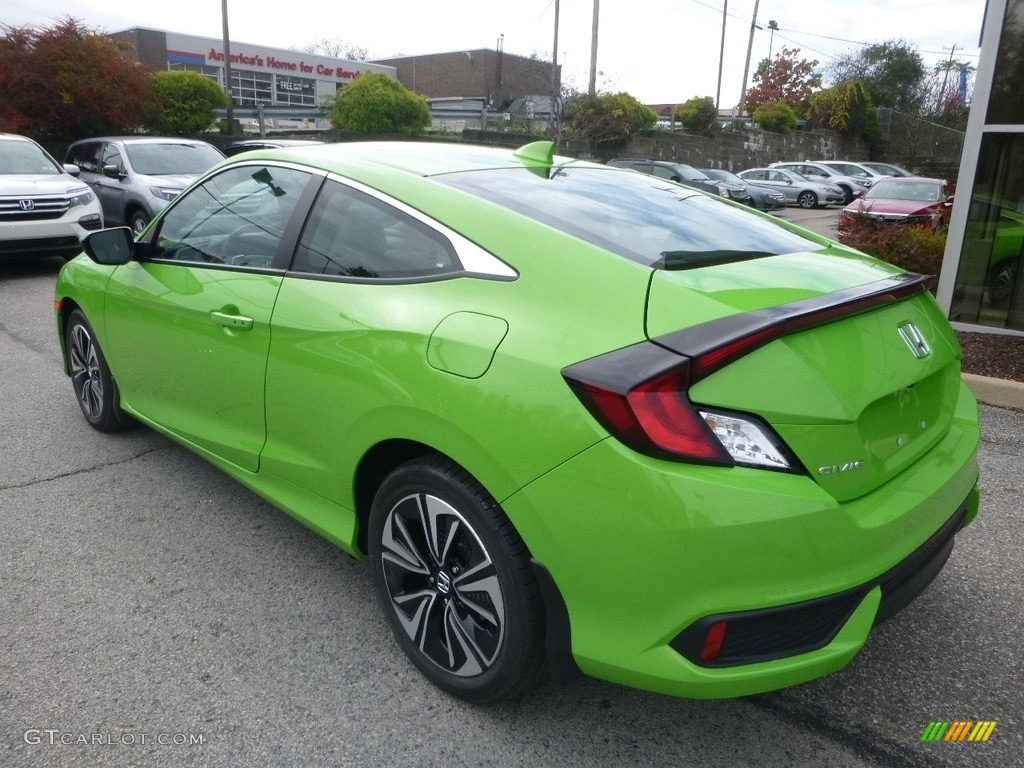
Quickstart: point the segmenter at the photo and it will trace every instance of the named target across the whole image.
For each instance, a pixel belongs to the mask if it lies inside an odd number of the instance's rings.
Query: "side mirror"
[[[65,172],[77,178],[80,174],[81,170],[79,166],[75,164],[68,163],[64,163],[62,166]]]
[[[115,179],[119,179],[123,177],[117,165],[105,165],[102,170],[104,176]]]
[[[124,264],[131,260],[134,250],[133,231],[128,227],[119,227],[96,231],[83,238],[83,248],[87,256],[95,262],[102,265],[115,266]]]

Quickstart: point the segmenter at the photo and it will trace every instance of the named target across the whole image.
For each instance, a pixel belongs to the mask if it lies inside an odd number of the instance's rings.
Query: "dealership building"
[[[239,107],[288,107],[309,108],[310,112],[320,104],[323,97],[334,95],[338,89],[367,72],[378,72],[397,79],[397,69],[392,66],[327,57],[296,51],[230,41],[231,78],[230,92]],[[138,60],[158,70],[195,71],[205,75],[226,89],[226,61],[223,40],[141,28],[134,28],[111,34],[112,38],[128,45],[130,53]],[[329,121],[307,119],[308,127],[329,128]]]
[[[1024,333],[1024,280],[1021,265],[1024,248],[1024,88],[1024,0],[988,0],[979,62],[957,185],[957,201],[953,210],[937,297],[953,322],[966,330]]]

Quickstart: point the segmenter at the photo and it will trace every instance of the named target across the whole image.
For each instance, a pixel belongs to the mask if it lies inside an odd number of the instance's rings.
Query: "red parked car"
[[[953,200],[953,186],[941,179],[923,177],[886,178],[878,182],[861,198],[855,201],[842,211],[838,224],[838,238],[840,242],[846,242],[845,238],[849,233],[852,223],[859,217],[865,217],[883,223],[922,227],[937,232],[943,231],[948,224]]]

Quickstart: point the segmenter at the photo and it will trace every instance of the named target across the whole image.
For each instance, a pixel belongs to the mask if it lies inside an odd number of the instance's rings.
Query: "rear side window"
[[[819,249],[819,244],[793,233],[768,219],[695,191],[653,177],[597,167],[557,168],[547,177],[527,169],[503,169],[457,173],[435,177],[437,181],[471,193],[629,259],[650,266],[667,269],[685,269],[713,263]]]
[[[329,179],[323,187],[311,212],[300,241],[292,271],[345,278],[380,279],[418,279],[435,277],[460,272],[461,266],[448,239],[426,225],[376,198]]]
[[[67,158],[67,162],[77,165],[83,171],[93,173],[101,173],[102,169],[99,163],[99,157],[101,144],[97,142],[88,142],[74,147],[69,154]]]

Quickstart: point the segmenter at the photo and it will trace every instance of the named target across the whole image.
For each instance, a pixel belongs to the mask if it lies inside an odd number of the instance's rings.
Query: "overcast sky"
[[[323,38],[338,39],[366,48],[372,58],[496,47],[502,34],[506,53],[550,59],[553,46],[555,0],[520,0],[495,4],[480,0],[378,0],[374,2],[283,2],[279,0],[228,0],[232,42],[296,49]],[[758,61],[784,46],[801,48],[801,58],[816,59],[823,65],[862,44],[902,38],[914,44],[929,67],[948,56],[955,45],[955,57],[977,65],[979,37],[986,0],[761,0],[755,29],[748,86]],[[647,103],[678,103],[694,96],[716,96],[724,0],[604,0],[600,4],[598,56],[598,89],[625,90]],[[9,26],[46,26],[67,14],[105,32],[144,27],[213,38],[222,37],[221,0],[185,0],[115,4],[107,0],[3,0],[0,23]],[[560,0],[558,56],[563,68],[563,81],[587,89],[594,0]],[[755,0],[728,0],[721,106],[733,106],[739,99]],[[768,29],[768,20],[775,20],[780,30],[772,35]]]

